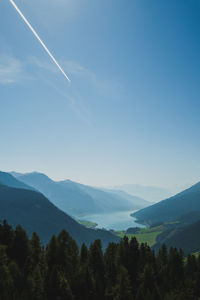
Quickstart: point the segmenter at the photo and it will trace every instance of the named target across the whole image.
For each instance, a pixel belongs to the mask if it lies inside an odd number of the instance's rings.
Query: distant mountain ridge
[[[48,199],[58,207],[67,213],[74,216],[101,213],[105,213],[123,210],[136,210],[141,208],[147,206],[147,202],[137,197],[120,195],[115,192],[111,192],[88,186],[67,180],[58,182],[54,181],[44,174],[35,172],[21,175],[17,174],[17,179],[39,191],[45,195]]]
[[[47,243],[53,234],[58,234],[63,229],[69,232],[72,237],[76,240],[80,246],[83,242],[88,245],[96,239],[101,239],[104,247],[111,241],[119,241],[119,238],[118,238],[107,231],[101,230],[94,230],[86,228],[78,223],[72,218],[59,209],[48,200],[45,196],[38,192],[29,189],[15,188],[1,183],[7,181],[8,178],[11,186],[11,175],[2,172],[0,182],[0,219],[1,221],[5,219],[13,226],[21,224],[30,236],[34,232],[38,233],[43,243]],[[14,180],[13,180],[13,185],[19,184]]]
[[[134,213],[133,214],[138,220],[145,223],[150,224],[157,222],[166,222],[175,221],[184,215],[194,211],[200,211],[200,181],[198,183],[172,197],[167,199],[148,207]]]
[[[154,203],[160,201],[169,197],[176,193],[174,193],[164,188],[152,186],[145,186],[134,184],[126,184],[122,185],[114,187],[114,189],[119,190],[125,191],[126,193],[140,197],[146,200]]]
[[[133,195],[126,192],[122,190],[114,189],[106,189],[104,188],[103,190],[109,193],[116,194],[128,200],[129,201],[134,201],[134,203],[140,207],[142,206],[145,207],[152,205],[152,203],[138,196]]]
[[[85,192],[95,199],[95,200],[100,202],[104,200],[104,206],[107,206],[108,209],[112,209],[113,203],[114,201],[118,201],[118,205],[120,205],[119,209],[128,209],[133,207],[138,209],[139,208],[149,206],[150,204],[149,202],[141,198],[131,195],[130,195],[125,192],[117,190],[104,189],[96,187],[93,187],[86,185],[70,181],[71,180],[66,180],[64,181],[60,181],[60,184],[67,186],[70,185],[74,186],[75,189],[78,188]]]

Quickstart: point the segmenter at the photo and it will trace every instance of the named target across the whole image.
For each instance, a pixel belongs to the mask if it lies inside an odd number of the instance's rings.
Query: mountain
[[[10,174],[9,173],[3,172],[0,171],[0,183],[7,186],[12,187],[26,189],[30,190],[34,190],[34,188],[29,186],[26,184],[20,181]]]
[[[188,225],[196,222],[200,220],[200,211],[196,210],[198,211],[192,211],[181,216],[177,219],[178,223],[184,225]]]
[[[138,204],[139,199],[137,199],[137,203],[134,202],[134,198],[131,200],[123,196],[116,193],[107,192],[100,189],[91,187],[77,183],[68,180],[57,182],[54,181],[44,174],[34,172],[34,173],[25,174],[17,177],[17,179],[30,186],[36,189],[42,193],[54,204],[59,208],[71,215],[76,216],[99,213],[105,213],[123,210],[135,210],[145,206],[143,205]]]
[[[200,228],[200,218],[199,221],[194,223],[187,226],[178,226],[169,230],[165,231],[157,237],[157,243],[153,246],[154,250],[158,251],[158,249],[162,246],[163,242],[168,248],[172,247],[176,247],[177,249],[181,248],[184,252],[185,256],[186,255],[200,251],[200,234],[199,236]]]
[[[96,188],[81,184],[73,182],[69,180],[65,180],[67,181],[62,181],[59,183],[66,187],[69,187],[73,186],[74,188],[79,189],[83,191],[92,197],[95,201],[99,208],[103,209],[107,211],[112,211],[114,206],[115,211],[116,210],[122,210],[137,209],[150,205],[150,203],[141,198],[134,196],[128,194],[122,191],[113,190],[98,188]]]
[[[16,178],[24,174],[22,173],[18,173],[20,172],[11,171],[13,172],[9,172],[12,176]]]
[[[167,198],[173,195],[173,192],[171,192],[166,189],[158,187],[150,186],[144,186],[133,184],[123,184],[125,185],[117,186],[116,185],[115,189],[124,191],[125,192],[132,195],[143,198],[144,199],[151,202],[157,202]]]
[[[118,196],[122,197],[127,200],[134,203],[136,205],[138,205],[138,208],[146,207],[152,205],[152,203],[143,199],[143,198],[129,194],[126,192],[121,190],[113,189],[102,189],[105,191],[109,193],[118,195]]]
[[[53,234],[57,235],[62,229],[67,230],[80,246],[83,242],[88,245],[96,239],[101,239],[104,248],[110,241],[118,241],[119,239],[108,231],[88,229],[77,223],[76,221],[53,205],[47,198],[40,193],[35,191],[10,187],[0,184],[0,220],[6,219],[13,227],[19,224],[28,232],[29,236],[34,232],[38,233],[41,239],[44,244],[48,242]]]
[[[176,195],[153,205],[136,212],[132,214],[141,222],[149,224],[152,224],[156,222],[167,222],[176,221],[182,216],[189,213],[196,211],[200,211],[200,182],[191,187]]]
[[[31,186],[36,189],[42,193],[54,204],[59,208],[71,215],[76,216],[80,214],[97,213],[98,209],[95,204],[93,198],[88,195],[82,191],[71,186],[67,188],[58,182],[54,181],[45,175],[40,173],[35,172],[33,173],[25,174],[17,177],[19,180]]]

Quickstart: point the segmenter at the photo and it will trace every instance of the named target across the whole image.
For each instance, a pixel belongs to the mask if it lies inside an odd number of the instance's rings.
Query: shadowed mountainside
[[[80,246],[83,242],[88,245],[96,239],[101,239],[104,248],[110,241],[118,241],[119,239],[108,231],[88,229],[78,223],[55,206],[44,196],[40,193],[34,191],[16,188],[13,188],[0,184],[0,220],[6,219],[12,226],[21,225],[23,226],[30,236],[33,232],[37,232],[39,235],[43,243],[47,243],[53,234],[58,234],[63,229],[69,232]]]
[[[194,211],[200,211],[200,182],[191,187],[176,195],[172,197],[162,201],[158,203],[143,209],[132,214],[133,216],[137,218],[140,222],[148,224],[152,224],[156,222],[168,222],[175,221],[184,215]]]
[[[153,248],[154,250],[158,251],[161,247],[163,243],[169,248],[172,247],[176,247],[178,250],[179,248],[183,249],[185,255],[186,255],[200,251],[200,234],[199,236],[200,228],[200,219],[199,217],[199,221],[194,223],[187,226],[177,226],[168,230],[164,231],[163,233],[158,236],[157,241]]]
[[[0,170],[0,183],[7,186],[12,187],[26,189],[31,190],[35,190],[34,188],[29,186],[26,184],[20,181],[16,178],[10,174],[5,172],[1,172]]]

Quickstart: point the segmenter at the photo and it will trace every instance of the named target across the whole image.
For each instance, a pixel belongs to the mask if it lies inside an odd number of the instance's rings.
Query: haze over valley
[[[83,242],[89,245],[96,237],[100,236],[104,247],[111,241],[116,241],[121,237],[126,234],[134,236],[144,242],[148,242],[154,249],[158,250],[164,242],[168,246],[178,246],[188,253],[200,250],[198,237],[195,232],[198,230],[200,217],[200,182],[187,189],[173,196],[155,203],[149,202],[139,197],[131,195],[121,190],[115,189],[105,189],[88,186],[68,180],[60,181],[54,181],[44,174],[36,172],[24,174],[16,172],[0,172],[0,180],[1,220],[6,219],[14,226],[21,224],[27,231],[30,236],[36,230],[40,236],[42,242],[46,244],[52,234],[58,234],[61,229],[66,228],[79,245]],[[186,241],[188,233],[192,240],[188,245]],[[152,188],[153,193],[159,189]],[[131,188],[136,187],[133,184]]]

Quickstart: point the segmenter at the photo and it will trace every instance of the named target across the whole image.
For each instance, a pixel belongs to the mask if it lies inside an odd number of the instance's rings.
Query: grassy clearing
[[[88,228],[95,228],[98,224],[93,222],[82,220],[77,220],[78,223]]]
[[[165,229],[164,225],[160,225],[158,226],[146,228],[141,228],[139,232],[138,233],[144,234],[156,232],[161,232]]]
[[[116,235],[122,238],[122,237],[127,236],[130,240],[130,238],[135,237],[138,241],[140,243],[146,243],[150,246],[152,246],[156,243],[156,239],[158,235],[162,233],[164,229],[165,229],[163,225],[159,225],[161,226],[158,226],[150,228],[141,228],[137,233],[133,234],[125,234],[127,233],[123,231],[119,231],[115,232]]]
[[[191,254],[194,255],[197,259],[199,257],[200,253],[199,251]]]
[[[122,232],[117,234],[118,236],[122,238],[122,237],[126,235],[129,238],[135,237],[139,243],[146,243],[150,246],[153,246],[155,244],[157,236],[161,233],[163,232],[161,231],[156,231],[152,232],[142,233],[132,234],[128,234],[122,233]]]

